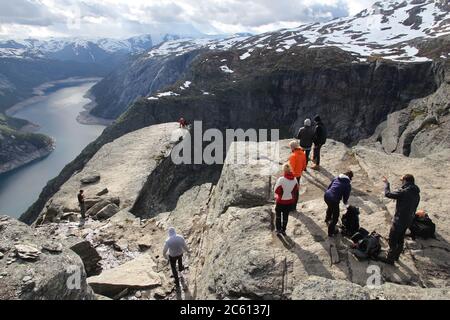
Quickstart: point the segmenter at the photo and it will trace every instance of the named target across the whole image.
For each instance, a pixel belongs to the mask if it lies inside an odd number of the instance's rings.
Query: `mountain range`
[[[295,55],[296,50],[305,49],[336,48],[351,55],[355,63],[384,59],[397,62],[425,62],[434,59],[447,59],[450,55],[449,37],[450,33],[450,4],[446,1],[421,0],[395,1],[376,2],[372,7],[361,12],[355,16],[336,19],[323,23],[311,23],[292,29],[287,29],[253,36],[239,35],[218,39],[179,39],[165,42],[130,60],[124,67],[111,73],[101,82],[92,88],[91,93],[98,105],[90,111],[95,116],[110,119],[118,118],[137,97],[148,96],[173,83],[185,73],[193,60],[208,52],[219,52],[232,51],[239,55],[238,60],[243,62],[251,58],[269,56],[278,59],[288,54]],[[234,71],[223,62],[219,67],[228,72]]]

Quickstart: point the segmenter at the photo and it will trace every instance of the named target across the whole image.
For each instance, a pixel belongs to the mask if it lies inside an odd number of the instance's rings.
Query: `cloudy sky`
[[[194,34],[199,33],[218,34],[244,32],[259,33],[284,28],[294,27],[304,23],[319,21],[355,14],[373,4],[376,0],[209,0],[80,0],[0,0],[0,37],[9,38],[78,36],[85,37],[124,37],[142,34],[170,33],[183,34]]]

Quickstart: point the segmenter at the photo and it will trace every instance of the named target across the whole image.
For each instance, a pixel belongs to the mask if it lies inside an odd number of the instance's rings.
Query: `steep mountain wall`
[[[161,59],[155,58],[149,58],[146,54],[137,59],[132,59],[119,67],[101,81],[90,90],[91,95],[95,101],[95,105],[90,113],[95,116],[108,119],[117,119],[127,108],[127,107],[139,97],[148,96],[159,90],[176,82],[183,74],[195,58],[201,51],[197,50],[184,55]]]

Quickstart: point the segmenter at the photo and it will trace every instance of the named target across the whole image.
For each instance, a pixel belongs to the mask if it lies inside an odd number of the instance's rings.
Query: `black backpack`
[[[364,259],[372,259],[376,260],[379,255],[381,251],[381,235],[374,231],[368,236],[358,242],[356,250],[353,252],[357,258]]]
[[[360,212],[359,208],[352,206],[350,206],[347,210],[347,212],[343,215],[341,219],[342,223],[342,233],[344,236],[351,237],[356,233],[358,232],[360,228],[359,217]]]
[[[369,236],[371,234],[366,229],[362,228],[360,228],[351,238],[351,239],[355,245],[356,244],[361,240]]]
[[[435,237],[436,226],[435,225],[429,217],[428,215],[424,215],[426,216],[422,218],[421,217],[415,216],[413,221],[410,227],[411,235],[414,238],[418,237],[424,239],[436,238]]]

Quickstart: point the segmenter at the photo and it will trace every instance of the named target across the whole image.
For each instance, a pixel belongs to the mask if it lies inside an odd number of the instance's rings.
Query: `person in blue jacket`
[[[340,213],[339,205],[342,199],[342,201],[348,209],[348,202],[351,192],[351,182],[353,178],[353,171],[349,171],[345,173],[340,175],[333,180],[324,195],[324,200],[327,205],[327,209],[325,222],[327,223],[328,227],[328,236],[333,237],[336,233],[336,226],[338,222]]]

